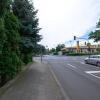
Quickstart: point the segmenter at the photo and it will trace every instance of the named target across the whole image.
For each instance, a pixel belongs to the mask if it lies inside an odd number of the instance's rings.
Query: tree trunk
[[[2,86],[7,82],[6,75],[4,74],[2,75],[1,76],[1,81],[0,86]]]

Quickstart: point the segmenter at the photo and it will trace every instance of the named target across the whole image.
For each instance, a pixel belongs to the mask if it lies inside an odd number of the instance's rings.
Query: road
[[[82,56],[84,57],[73,57],[57,56],[47,56],[42,59],[47,60],[50,65],[57,79],[61,85],[65,93],[70,99],[71,100],[100,100],[100,67],[92,66],[94,65],[89,65],[84,63],[84,58],[86,57]]]

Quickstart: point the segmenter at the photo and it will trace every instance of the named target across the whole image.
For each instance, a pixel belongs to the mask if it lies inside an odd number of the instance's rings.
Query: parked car
[[[85,58],[84,62],[85,60],[85,63],[90,64],[92,64],[100,67],[100,55],[92,55],[89,57]]]

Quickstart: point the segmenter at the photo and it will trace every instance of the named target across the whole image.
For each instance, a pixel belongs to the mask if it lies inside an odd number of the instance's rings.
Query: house
[[[62,53],[67,52],[74,53],[72,52],[77,53],[90,53],[88,52],[93,53],[100,53],[100,45],[90,45],[89,47],[87,46],[82,46],[76,47],[78,46],[74,47],[76,46],[63,48],[61,49]]]

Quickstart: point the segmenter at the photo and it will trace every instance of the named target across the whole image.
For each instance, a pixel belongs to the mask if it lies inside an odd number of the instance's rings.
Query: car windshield
[[[90,58],[100,58],[100,55],[91,55]]]

